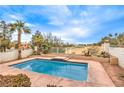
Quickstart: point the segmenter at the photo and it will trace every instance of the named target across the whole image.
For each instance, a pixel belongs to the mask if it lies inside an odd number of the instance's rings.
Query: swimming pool
[[[68,78],[73,80],[86,81],[87,79],[88,68],[88,64],[86,63],[75,63],[63,61],[48,60],[38,59],[32,59],[34,60],[25,61],[25,62],[12,65],[10,66],[17,68],[26,70],[40,73],[44,74],[48,74],[49,75],[61,77]]]

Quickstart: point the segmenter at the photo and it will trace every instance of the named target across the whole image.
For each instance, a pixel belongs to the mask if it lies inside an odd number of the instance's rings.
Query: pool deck
[[[70,59],[68,61],[80,63],[88,63],[88,80],[85,82],[78,81],[74,80],[72,80],[65,78],[53,76],[48,75],[34,72],[29,71],[16,68],[12,67],[9,67],[9,65],[11,65],[23,62],[28,60],[37,59],[35,58],[44,59],[52,59],[52,57],[47,57],[36,56],[32,57],[23,59],[10,62],[2,64],[0,64],[0,74],[5,75],[11,74],[13,75],[21,73],[27,74],[26,75],[30,78],[31,82],[31,86],[34,87],[46,87],[48,84],[53,85],[61,86],[66,87],[113,87],[115,86],[110,78],[106,72],[103,67],[99,62],[86,60]]]

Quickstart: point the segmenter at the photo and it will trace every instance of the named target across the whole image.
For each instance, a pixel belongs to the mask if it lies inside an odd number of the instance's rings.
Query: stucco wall
[[[10,52],[0,53],[0,63],[3,62],[11,61],[12,60],[16,60],[18,57],[18,51],[16,50],[14,50]],[[29,50],[23,50],[21,54],[22,58],[30,56],[33,52],[33,50],[31,49],[27,49]]]
[[[111,47],[109,49],[109,53],[112,55],[117,57],[119,61],[119,65],[124,68],[124,48],[119,48],[115,47],[117,48]]]
[[[102,47],[104,51],[109,53],[113,56],[117,57],[119,61],[119,65],[120,67],[124,68],[124,48],[118,47],[110,47],[110,46],[108,43],[104,43],[102,46]]]
[[[16,50],[14,50],[10,52],[0,53],[0,62],[5,62],[17,59],[18,58],[17,54],[18,56],[18,51]]]
[[[33,52],[33,50],[31,49],[27,49],[29,50],[23,50],[21,55],[23,59],[24,58],[30,56]]]

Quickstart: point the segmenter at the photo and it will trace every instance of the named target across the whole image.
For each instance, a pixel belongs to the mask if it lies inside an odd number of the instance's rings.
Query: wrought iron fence
[[[60,53],[63,53],[64,55],[65,51],[65,48],[61,47],[53,47],[50,49],[50,53],[58,53],[56,54]]]

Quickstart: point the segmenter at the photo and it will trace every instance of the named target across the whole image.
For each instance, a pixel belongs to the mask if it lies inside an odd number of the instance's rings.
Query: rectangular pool
[[[17,68],[31,71],[40,73],[47,74],[49,75],[62,77],[67,78],[74,80],[85,81],[87,80],[88,66],[88,64],[84,63],[76,63],[61,61],[46,60],[40,59],[34,59],[32,60],[26,61],[22,63],[11,65],[13,67]]]

